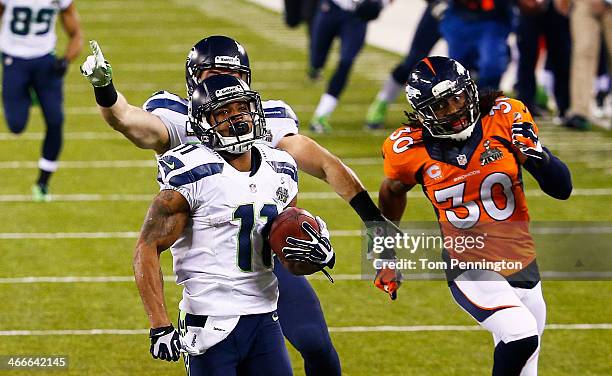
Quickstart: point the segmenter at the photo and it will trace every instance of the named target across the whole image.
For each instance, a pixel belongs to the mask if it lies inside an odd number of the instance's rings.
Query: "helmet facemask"
[[[196,113],[189,113],[189,120],[194,131],[203,144],[216,151],[224,151],[233,154],[242,154],[248,151],[257,139],[263,138],[265,131],[265,122],[260,99],[258,93],[251,91],[246,91],[238,94],[225,95],[208,102],[196,109]],[[234,102],[245,102],[246,108],[238,113],[217,121],[214,115],[214,111]]]

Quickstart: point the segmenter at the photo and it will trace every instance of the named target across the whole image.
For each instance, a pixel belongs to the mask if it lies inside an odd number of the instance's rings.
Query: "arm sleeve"
[[[545,147],[543,149],[548,155],[550,159],[546,165],[542,165],[532,158],[529,158],[523,165],[528,172],[535,178],[543,192],[556,199],[565,200],[569,198],[573,187],[572,188],[571,174],[567,166],[555,156]]]
[[[417,184],[417,181],[414,168],[413,169],[414,163],[410,163],[410,158],[407,151],[404,151],[400,153],[396,153],[393,148],[393,141],[388,138],[384,142],[382,150],[384,174],[386,178],[399,181],[408,186],[413,186]]]
[[[299,121],[296,114],[289,105],[282,101],[270,100],[262,103],[265,117],[266,125],[272,136],[270,143],[270,147],[275,147],[282,138],[289,134],[299,134]]]

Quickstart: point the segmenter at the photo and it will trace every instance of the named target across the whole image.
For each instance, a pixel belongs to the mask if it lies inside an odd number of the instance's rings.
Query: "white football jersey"
[[[2,24],[0,32],[0,49],[3,53],[20,58],[29,59],[44,56],[54,51],[57,39],[55,29],[57,14],[68,7],[73,0],[0,0],[0,4],[5,7],[2,19]]]
[[[188,117],[188,101],[175,94],[163,90],[152,95],[143,105],[143,109],[154,114],[160,118],[167,128],[170,136],[170,148],[185,143],[195,143],[199,141],[189,126]],[[265,137],[261,140],[256,141],[266,144],[271,147],[275,147],[282,138],[288,134],[298,134],[298,119],[296,115],[289,105],[282,101],[278,100],[268,100],[262,102],[267,131]]]
[[[183,287],[183,295],[179,306],[181,310],[193,314],[215,316],[225,316],[255,314],[270,312],[276,309],[278,294],[277,280],[272,271],[272,257],[270,249],[263,251],[262,228],[288,205],[297,194],[297,166],[291,156],[285,152],[259,144],[253,147],[252,152],[262,156],[255,173],[237,171],[216,152],[200,144],[183,144],[169,151],[158,158],[160,189],[172,189],[182,194],[190,205],[190,221],[180,237],[171,247],[176,282]]]

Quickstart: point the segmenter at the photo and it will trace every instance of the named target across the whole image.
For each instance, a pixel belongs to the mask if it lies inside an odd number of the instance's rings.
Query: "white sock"
[[[405,86],[395,81],[395,79],[390,75],[377,95],[377,99],[389,103],[394,102],[399,93]]]
[[[38,162],[38,166],[40,170],[46,171],[49,172],[54,172],[56,171],[58,167],[58,163],[57,161],[53,161],[47,160],[43,158],[40,158]]]
[[[336,107],[338,102],[337,98],[325,92],[321,97],[318,105],[314,113],[315,117],[325,116],[329,115],[334,111]]]

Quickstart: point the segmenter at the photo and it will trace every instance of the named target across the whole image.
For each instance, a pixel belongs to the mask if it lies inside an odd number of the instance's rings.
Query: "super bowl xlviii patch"
[[[464,154],[460,154],[456,156],[457,162],[460,166],[465,166],[468,162],[467,156]]]
[[[286,203],[288,199],[289,195],[288,194],[288,189],[284,187],[279,187],[276,192],[276,196],[277,200],[282,201],[280,202]]]
[[[480,160],[481,166],[483,166],[503,158],[503,154],[501,150],[497,147],[491,148],[490,145],[490,140],[486,140],[483,145],[486,150],[480,155]]]

